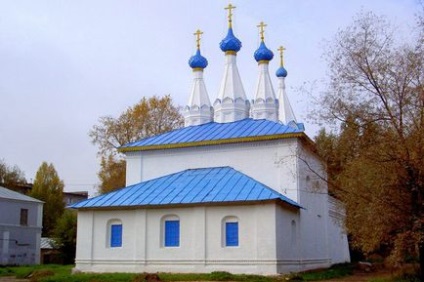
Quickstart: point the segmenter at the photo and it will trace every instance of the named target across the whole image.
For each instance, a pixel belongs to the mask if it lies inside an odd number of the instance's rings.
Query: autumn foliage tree
[[[44,202],[43,209],[43,225],[42,236],[53,236],[53,231],[59,218],[61,217],[64,211],[63,193],[64,183],[59,177],[56,170],[53,165],[43,161],[36,174],[32,190],[28,195]]]
[[[98,172],[98,176],[100,180],[101,184],[99,188],[100,188],[100,193],[106,193],[113,190],[117,188],[124,187],[126,179],[126,161],[122,158],[120,156],[116,156],[116,154],[109,154],[105,156],[101,156],[100,171]]]
[[[391,262],[399,264],[412,257],[420,258],[421,279],[424,279],[424,88],[424,24],[420,17],[417,27],[410,31],[411,41],[398,43],[392,27],[385,18],[379,17],[372,13],[361,13],[350,26],[338,33],[327,51],[330,72],[328,89],[322,97],[320,107],[314,115],[329,124],[338,124],[339,128],[330,132],[322,130],[316,138],[318,151],[327,162],[332,192],[346,203],[347,211],[346,226],[352,237],[352,243],[366,253],[379,252],[388,255]]]
[[[109,116],[104,116],[99,119],[99,124],[93,126],[89,133],[93,144],[98,145],[101,159],[101,167],[98,175],[101,181],[99,189],[99,193],[105,193],[121,187],[125,187],[125,171],[126,165],[125,161],[117,151],[120,146],[143,138],[162,133],[181,127],[183,124],[183,118],[179,111],[178,107],[174,105],[171,97],[169,95],[162,97],[154,96],[150,98],[142,98],[140,102],[129,108],[116,118]]]
[[[4,160],[0,159],[0,185],[13,190],[14,188],[20,184],[26,184],[26,180],[24,174],[20,169],[18,166],[11,166],[7,164]]]

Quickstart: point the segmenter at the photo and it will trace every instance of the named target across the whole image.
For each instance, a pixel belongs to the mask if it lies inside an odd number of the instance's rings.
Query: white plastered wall
[[[340,226],[335,224],[330,217],[325,169],[315,154],[297,138],[279,140],[153,151],[127,153],[127,186],[132,184],[191,168],[230,166],[294,200],[304,208],[294,213],[278,206],[272,216],[264,214],[268,209],[258,206],[250,217],[251,231],[258,236],[247,238],[251,246],[257,246],[257,253],[250,249],[245,257],[243,252],[216,249],[210,241],[222,237],[214,231],[216,224],[209,225],[221,215],[218,208],[210,213],[211,207],[197,208],[186,215],[194,225],[207,230],[202,233],[198,229],[190,231],[194,246],[187,247],[187,253],[177,259],[186,262],[175,266],[173,259],[181,252],[173,250],[163,252],[154,249],[151,241],[144,241],[139,238],[133,243],[137,246],[134,256],[140,264],[145,264],[143,271],[207,272],[215,270],[226,270],[234,273],[246,271],[246,265],[249,265],[247,273],[270,273],[296,271],[330,266],[332,264],[349,260],[347,238]],[[150,220],[158,222],[151,210],[145,212],[139,210],[135,224],[150,226]],[[104,272],[105,266],[96,262],[90,269]],[[272,257],[267,263],[259,262],[259,258]],[[251,221],[261,214],[264,220],[259,222]],[[83,269],[86,264],[80,259],[77,265]],[[155,231],[146,238],[160,238],[154,235]],[[129,268],[134,270],[133,262],[129,262]],[[235,211],[239,209],[225,207],[229,211]],[[238,254],[243,258],[242,263],[239,262]],[[153,246],[158,246],[160,241],[156,241]],[[146,261],[155,262],[154,266]],[[275,241],[269,237],[275,236]],[[153,258],[148,254],[155,254]],[[259,241],[263,244],[260,248]]]
[[[305,146],[298,146],[299,150],[298,157],[298,178],[299,202],[305,209],[300,210],[300,219],[299,226],[301,231],[300,234],[300,252],[303,259],[309,265],[315,265],[315,268],[320,267],[325,267],[337,263],[349,261],[349,254],[346,234],[342,232],[341,225],[337,226],[330,216],[329,209],[327,175],[323,164],[321,160]]]
[[[350,256],[348,243],[344,220],[346,215],[344,206],[341,202],[334,198],[328,195],[329,213],[328,227],[329,237],[329,249],[332,260],[332,264],[350,262]]]
[[[296,169],[296,159],[295,155],[298,143],[295,138],[278,140],[221,145],[150,151],[127,153],[127,175],[126,182],[127,186],[158,177],[189,169],[210,167],[229,166],[245,174],[296,201],[298,200]]]
[[[293,270],[298,267],[292,263],[290,256],[277,258],[276,238],[277,234],[276,218],[293,218],[298,214],[293,210],[282,209],[274,203],[233,206],[204,206],[180,208],[149,209],[88,211],[78,211],[78,233],[76,265],[76,269],[89,272],[158,272],[209,272],[219,270],[234,273],[251,273],[274,274],[278,271],[277,264],[284,261],[287,270]],[[171,248],[163,246],[162,241],[161,226],[163,217],[168,215],[177,216],[180,220],[180,246]],[[227,247],[223,246],[222,229],[223,219],[228,216],[237,217],[239,224],[239,247]],[[112,248],[108,246],[108,221],[117,219],[121,221],[123,226],[123,242],[122,247]],[[278,241],[289,238],[289,228],[280,228]],[[280,244],[287,247],[288,242]]]

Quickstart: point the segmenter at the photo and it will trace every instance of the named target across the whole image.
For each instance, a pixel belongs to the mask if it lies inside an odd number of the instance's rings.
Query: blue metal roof
[[[208,63],[207,59],[201,55],[200,49],[197,49],[196,54],[189,59],[189,64],[191,68],[199,68],[203,69],[207,67]]]
[[[238,52],[241,49],[242,45],[241,41],[237,38],[235,36],[231,27],[230,27],[226,36],[220,43],[220,47],[223,52],[230,51]]]
[[[264,60],[264,61],[268,61],[272,60],[274,55],[272,51],[266,47],[265,43],[262,41],[259,47],[254,53],[254,57],[257,62]]]
[[[160,206],[186,204],[227,203],[278,200],[295,207],[300,208],[298,204],[290,199],[248,176],[230,167],[216,167],[214,168],[208,168],[190,169],[143,182],[133,185],[71,205],[70,208],[102,208],[148,206]]]
[[[279,77],[287,77],[287,73],[288,74],[286,69],[282,66],[276,71],[276,76]]]
[[[220,123],[212,122],[200,125],[186,127],[155,136],[146,138],[135,142],[129,143],[121,147],[120,146],[120,151],[130,151],[136,149],[148,149],[149,147],[193,143],[206,143],[212,141],[229,140],[234,139],[271,136],[289,134],[297,134],[305,132],[303,126],[291,126],[276,122],[264,119],[257,120],[255,119],[249,118],[228,123]]]

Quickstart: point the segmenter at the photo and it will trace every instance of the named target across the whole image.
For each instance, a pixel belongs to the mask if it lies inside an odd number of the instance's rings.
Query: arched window
[[[178,216],[174,215],[167,215],[162,218],[162,233],[161,231],[163,246],[166,247],[179,247],[180,245],[180,220]]]
[[[222,238],[223,246],[226,247],[235,247],[239,246],[239,222],[237,217],[233,216],[228,216],[222,219]]]
[[[121,221],[117,219],[112,219],[114,220],[109,220],[108,225],[108,230],[107,235],[108,233],[108,238],[107,243],[108,241],[108,247],[114,248],[118,247],[122,247],[122,244],[123,226]]]

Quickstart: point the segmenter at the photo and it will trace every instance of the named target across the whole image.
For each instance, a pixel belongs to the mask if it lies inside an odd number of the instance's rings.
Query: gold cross
[[[261,29],[260,30],[261,41],[264,41],[264,28],[267,26],[262,20],[259,25],[256,26]]]
[[[230,2],[228,6],[223,9],[228,10],[228,14],[229,26],[231,29],[232,25],[232,10],[236,8],[237,7],[233,6]]]
[[[200,49],[200,44],[201,36],[203,33],[202,31],[198,29],[194,34],[196,37],[196,41],[197,49]]]
[[[287,48],[285,48],[282,46],[280,46],[278,50],[280,53],[280,63],[282,67],[284,65],[283,58],[283,54],[286,49]]]

